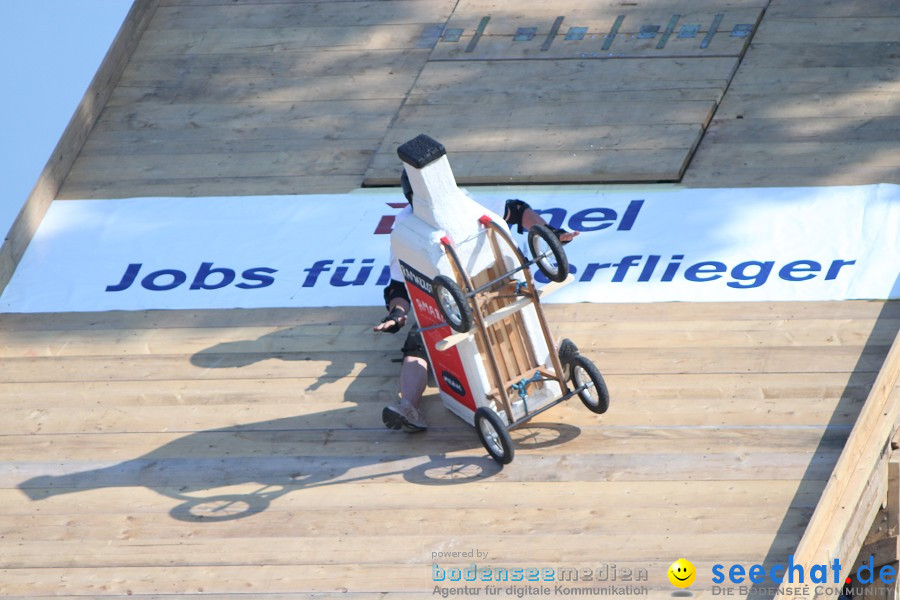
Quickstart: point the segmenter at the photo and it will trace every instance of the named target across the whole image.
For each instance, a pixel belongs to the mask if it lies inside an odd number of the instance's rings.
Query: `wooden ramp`
[[[395,395],[399,337],[370,333],[381,309],[242,310],[0,316],[0,400],[4,411],[0,474],[0,596],[49,596],[186,598],[202,593],[211,598],[432,597],[435,561],[442,568],[482,567],[588,569],[598,578],[614,566],[621,586],[626,569],[646,571],[651,598],[671,596],[665,570],[677,557],[689,558],[702,572],[692,591],[704,598],[714,563],[783,563],[798,542],[900,324],[900,304],[872,302],[549,306],[548,316],[558,337],[571,337],[603,369],[614,401],[608,414],[600,418],[572,400],[515,433],[517,459],[501,471],[486,454],[472,429],[447,412],[431,393],[426,400],[430,431],[414,436],[383,429],[379,412]],[[474,551],[485,557],[439,557],[438,553]],[[611,584],[581,581],[565,585],[579,588]]]

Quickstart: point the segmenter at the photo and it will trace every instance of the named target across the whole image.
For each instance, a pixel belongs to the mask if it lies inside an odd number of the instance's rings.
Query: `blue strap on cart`
[[[511,388],[517,391],[521,399],[522,399],[526,414],[528,414],[527,399],[527,387],[532,383],[542,380],[542,376],[538,371],[530,378],[524,379],[517,383],[511,384]]]

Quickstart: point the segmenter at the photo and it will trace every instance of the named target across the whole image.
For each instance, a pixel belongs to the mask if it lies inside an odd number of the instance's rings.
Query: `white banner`
[[[386,280],[390,221],[404,204],[402,196],[395,190],[364,190],[344,195],[200,198],[151,198],[54,202],[0,300],[3,312],[46,312],[163,309],[349,306],[380,305]],[[674,187],[518,187],[469,189],[475,198],[519,198],[531,204],[552,225],[583,232],[566,249],[577,282],[546,299],[551,302],[748,301],[872,299],[900,298],[900,186],[884,184],[852,187],[732,189],[685,189]]]

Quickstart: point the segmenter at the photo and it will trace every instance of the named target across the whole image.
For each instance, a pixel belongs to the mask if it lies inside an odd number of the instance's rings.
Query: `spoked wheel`
[[[609,393],[604,380],[599,370],[591,360],[582,355],[577,355],[572,362],[572,370],[571,375],[572,383],[585,406],[594,413],[603,414],[609,409]]]
[[[569,275],[569,266],[566,254],[560,241],[548,226],[538,224],[530,228],[528,236],[528,246],[539,269],[549,280],[556,282],[563,282]]]
[[[456,281],[445,275],[438,275],[433,281],[433,297],[437,304],[441,314],[450,327],[458,332],[464,333],[469,331],[472,326],[472,310],[463,292]]]
[[[509,433],[505,425],[497,413],[486,407],[481,407],[476,410],[475,417],[475,428],[480,440],[493,459],[501,464],[509,464],[514,458],[514,447]]]

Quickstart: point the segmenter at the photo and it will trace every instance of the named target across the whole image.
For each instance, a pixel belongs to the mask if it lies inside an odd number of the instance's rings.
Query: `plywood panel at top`
[[[428,62],[365,175],[367,185],[395,183],[399,166],[395,148],[423,131],[445,144],[457,177],[462,183],[661,180],[678,180],[736,65],[736,58],[638,60],[630,61],[490,61]],[[692,81],[697,87],[681,87],[682,81]]]

